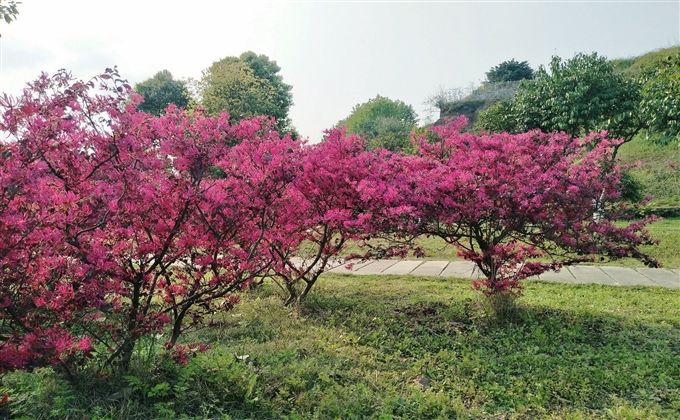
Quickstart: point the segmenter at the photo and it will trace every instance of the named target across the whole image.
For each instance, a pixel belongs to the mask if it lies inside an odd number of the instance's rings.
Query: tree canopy
[[[188,91],[185,82],[173,79],[172,74],[167,70],[162,70],[154,75],[153,77],[146,80],[135,85],[135,91],[144,96],[144,102],[139,105],[138,110],[150,113],[157,116],[162,115],[165,109],[169,104],[173,103],[180,108],[186,108],[188,104]]]
[[[493,83],[513,81],[517,81],[527,79],[532,79],[534,75],[534,70],[529,66],[528,61],[518,62],[513,58],[512,60],[503,62],[498,65],[493,67],[486,73],[487,81]]]
[[[589,55],[580,53],[565,62],[560,57],[554,56],[547,71],[542,65],[538,70],[534,80],[525,80],[521,82],[517,95],[511,100],[497,104],[480,114],[477,126],[488,131],[518,133],[536,129],[546,132],[563,131],[575,138],[595,131],[608,130],[611,137],[629,140],[644,126],[639,109],[640,98],[639,82],[620,74],[615,74],[611,62],[595,53]]]
[[[399,100],[394,100],[378,95],[364,103],[356,105],[348,117],[338,122],[336,126],[346,126],[348,133],[360,135],[368,140],[368,148],[384,148],[391,151],[405,150],[411,147],[410,138],[410,132],[417,123],[418,119],[413,107]]]
[[[277,73],[281,70],[275,61],[270,60],[266,55],[258,55],[249,50],[238,57],[230,56],[216,62],[203,72],[203,76],[199,84],[199,88],[203,104],[211,115],[216,115],[224,109],[228,112],[232,122],[260,115],[273,116],[276,120],[275,128],[282,132],[291,130],[291,125],[288,114],[292,101],[291,86],[283,82],[283,77]]]

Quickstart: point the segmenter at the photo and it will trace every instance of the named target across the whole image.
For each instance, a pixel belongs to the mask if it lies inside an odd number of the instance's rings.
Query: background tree
[[[478,114],[478,118],[475,124],[475,129],[480,130],[482,129],[487,132],[498,133],[506,132],[515,134],[521,132],[514,107],[516,102],[512,99],[506,99],[497,102],[485,110],[483,110]]]
[[[518,133],[539,129],[544,132],[563,131],[573,137],[579,137],[591,132],[608,130],[611,138],[623,138],[625,142],[630,140],[646,125],[639,111],[640,95],[640,86],[638,82],[623,75],[614,73],[613,65],[604,57],[599,56],[595,53],[588,55],[580,53],[565,62],[557,56],[553,57],[549,67],[550,73],[541,65],[534,80],[525,80],[521,82],[517,95],[509,102],[496,104],[480,114],[477,126],[488,131]]]
[[[367,139],[369,149],[383,148],[393,151],[407,150],[411,148],[410,132],[417,123],[418,119],[413,107],[399,100],[394,100],[378,95],[376,97],[354,107],[350,115],[337,123],[336,127],[346,126],[348,134],[357,134]]]
[[[533,79],[534,73],[533,69],[529,65],[527,61],[519,62],[515,61],[514,58],[512,60],[503,62],[496,66],[491,68],[486,74],[488,82],[493,83],[513,81],[518,81],[526,79]]]
[[[12,0],[8,0],[7,5],[2,5],[2,0],[0,0],[0,20],[4,20],[8,24],[15,20],[18,14],[17,4],[21,4],[21,2],[17,2]]]
[[[255,76],[267,80],[274,88],[276,92],[275,99],[275,103],[276,107],[273,115],[277,120],[281,122],[278,126],[283,127],[290,127],[290,121],[288,117],[289,108],[293,105],[292,96],[292,86],[283,82],[282,76],[278,74],[281,69],[276,62],[271,60],[265,55],[258,55],[251,51],[240,54],[239,59],[252,69]]]
[[[644,115],[651,129],[669,137],[678,137],[680,133],[680,52],[663,60],[646,73],[645,77],[646,81],[642,89],[641,111]]]
[[[409,153],[416,151],[410,140],[410,132],[414,129],[415,123],[408,121],[402,121],[394,118],[384,117],[378,117],[373,120],[365,121],[360,127],[359,133],[368,140],[367,147],[370,150],[381,148],[394,152],[403,151]]]
[[[139,105],[138,110],[158,116],[164,113],[165,108],[173,102],[178,108],[186,108],[188,104],[188,90],[185,82],[173,79],[172,75],[168,70],[164,70],[157,73],[152,77],[135,85],[134,90],[144,97],[144,102]]]
[[[276,119],[275,128],[282,133],[293,130],[288,115],[292,100],[291,86],[283,82],[282,76],[278,74],[280,68],[275,61],[270,60],[266,55],[257,55],[249,50],[238,57],[230,56],[214,63],[203,73],[203,77],[199,84],[199,89],[203,104],[211,115],[216,115],[224,109],[230,114],[230,120],[235,121],[261,115],[272,116]]]

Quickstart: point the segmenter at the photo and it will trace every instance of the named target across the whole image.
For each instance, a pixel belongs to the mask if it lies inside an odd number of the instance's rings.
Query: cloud
[[[41,68],[45,67],[48,62],[53,58],[53,53],[46,48],[25,43],[2,43],[3,66],[3,70],[11,69],[14,70],[21,70]]]

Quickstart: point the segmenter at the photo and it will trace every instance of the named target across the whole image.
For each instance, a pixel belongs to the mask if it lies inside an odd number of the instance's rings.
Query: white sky
[[[51,73],[63,67],[85,80],[113,65],[133,84],[144,80],[167,68],[175,78],[196,78],[215,61],[251,50],[278,62],[284,81],[293,86],[292,122],[303,136],[318,142],[323,131],[351,113],[352,107],[380,94],[413,105],[423,121],[425,113],[422,102],[442,86],[449,88],[481,83],[487,70],[505,60],[528,61],[533,68],[549,63],[552,55],[570,59],[576,52],[597,52],[610,58],[635,56],[656,49],[677,45],[680,41],[680,1],[469,1],[447,2],[251,2],[144,0],[21,0],[18,19],[9,25],[0,22],[0,91],[17,95],[25,83],[36,78],[42,70]]]

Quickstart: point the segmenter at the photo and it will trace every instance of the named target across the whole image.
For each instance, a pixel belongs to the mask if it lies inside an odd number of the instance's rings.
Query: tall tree
[[[512,60],[503,62],[496,66],[491,68],[486,74],[488,82],[495,83],[501,82],[516,81],[527,79],[533,79],[534,73],[533,69],[529,66],[528,61],[518,62],[513,58]]]
[[[549,66],[549,72],[541,65],[534,80],[522,81],[516,96],[508,102],[501,102],[480,114],[477,126],[488,131],[518,133],[536,129],[546,132],[563,131],[573,137],[582,136],[593,131],[608,130],[610,137],[623,139],[628,141],[643,128],[645,124],[639,111],[640,95],[640,86],[638,82],[621,74],[615,74],[611,62],[595,53],[589,55],[581,53],[566,61],[555,55]]]
[[[406,150],[411,147],[410,138],[410,132],[417,123],[418,119],[413,107],[399,100],[394,100],[378,95],[362,104],[357,104],[350,115],[336,124],[337,127],[346,126],[348,133],[361,135],[367,139],[369,149],[383,148],[393,151]]]
[[[238,121],[242,119],[262,115],[271,116],[276,119],[275,128],[282,133],[292,129],[288,114],[292,101],[291,86],[283,82],[283,78],[278,73],[281,69],[276,62],[271,60],[265,55],[258,55],[249,50],[238,57],[231,56],[213,63],[204,73],[199,87],[203,103],[209,113],[215,115],[224,110],[228,112],[232,121]]]
[[[163,114],[165,109],[170,103],[174,103],[178,108],[186,108],[188,104],[188,91],[185,82],[173,79],[172,75],[168,70],[164,70],[157,73],[153,77],[146,80],[135,85],[135,91],[144,96],[144,102],[140,104],[138,108],[140,111],[147,112],[154,115],[159,116]]]

